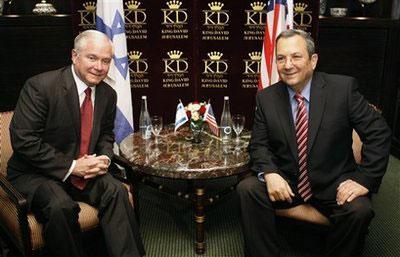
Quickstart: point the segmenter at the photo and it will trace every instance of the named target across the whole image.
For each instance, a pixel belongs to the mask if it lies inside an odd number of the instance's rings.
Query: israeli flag
[[[184,106],[182,102],[181,102],[177,105],[176,114],[175,123],[175,127],[174,131],[176,132],[179,127],[188,121],[188,119]]]
[[[120,144],[123,139],[134,131],[131,92],[129,72],[127,53],[127,45],[125,31],[123,0],[97,0],[96,21],[96,29],[108,35],[108,36],[113,43],[114,49],[113,63],[110,67],[107,78],[104,80],[113,87],[117,94],[117,107],[114,131],[116,143]]]

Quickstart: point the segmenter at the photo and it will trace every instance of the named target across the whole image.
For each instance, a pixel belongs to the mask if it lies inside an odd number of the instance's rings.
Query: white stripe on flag
[[[277,71],[276,63],[275,58],[275,41],[277,36],[283,31],[290,28],[293,28],[293,0],[275,0],[273,1],[268,1],[267,12],[267,16],[264,39],[262,51],[261,69],[260,73],[259,90],[260,90],[279,81],[279,75]]]
[[[125,31],[123,0],[97,0],[96,21],[96,29],[108,35],[114,46],[114,51],[113,62],[110,68],[107,79],[105,81],[113,87],[117,94],[117,111],[114,131],[117,145],[128,135],[133,132],[133,117],[131,93],[127,52],[127,47]]]
[[[214,114],[213,111],[211,104],[209,102],[206,107],[206,111],[204,115],[205,119],[204,117],[205,120],[208,124],[210,129],[214,135],[219,136],[219,128]]]
[[[180,102],[177,106],[175,122],[175,127],[174,131],[176,132],[178,128],[184,124],[188,119],[185,109],[182,102]]]

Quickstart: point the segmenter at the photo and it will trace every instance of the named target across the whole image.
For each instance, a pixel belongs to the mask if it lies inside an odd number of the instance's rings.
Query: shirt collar
[[[305,98],[307,102],[310,102],[310,92],[312,79],[310,79],[307,83],[305,87],[303,89],[301,93],[301,95]],[[290,86],[287,86],[288,91],[290,99],[293,99],[296,93]]]
[[[71,68],[73,76],[75,82],[77,87],[78,95],[79,95],[83,94],[87,87],[88,87],[77,75],[74,69],[74,65],[72,65],[72,68]],[[96,87],[94,86],[95,87],[91,87],[92,91],[92,95],[94,94]]]

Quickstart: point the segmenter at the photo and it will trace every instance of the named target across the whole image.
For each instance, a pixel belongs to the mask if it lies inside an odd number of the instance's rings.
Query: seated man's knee
[[[76,222],[79,218],[79,213],[80,209],[78,204],[75,202],[76,201],[63,199],[64,200],[58,200],[52,201],[49,205],[50,207],[48,211],[51,216],[63,216],[70,220],[72,222]]]
[[[33,199],[33,208],[38,210],[33,212],[39,213],[39,219],[43,219],[43,221],[49,220],[53,218],[64,217],[71,221],[78,220],[79,216],[79,205],[59,186],[55,183],[45,183],[38,187]]]
[[[367,221],[371,220],[374,216],[374,212],[371,205],[370,200],[366,197],[360,197],[355,199],[351,202],[345,205],[346,210],[351,218],[351,219],[359,221]]]
[[[103,184],[105,193],[109,195],[116,196],[128,196],[128,192],[126,187],[119,181],[111,176],[109,177],[103,177]]]
[[[244,195],[251,194],[257,187],[260,182],[259,182],[257,178],[253,176],[250,176],[245,178],[239,182],[236,188],[237,193],[240,195]]]

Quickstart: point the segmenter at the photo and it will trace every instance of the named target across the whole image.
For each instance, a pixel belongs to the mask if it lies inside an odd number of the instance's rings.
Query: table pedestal
[[[195,217],[196,235],[195,250],[197,254],[203,254],[205,253],[205,249],[204,230],[205,214],[204,209],[204,187],[200,186],[202,187],[196,187],[195,190],[195,214],[194,219]]]
[[[245,138],[239,150],[233,145],[222,144],[220,138],[216,137],[210,133],[206,132],[202,133],[202,141],[198,144],[191,143],[188,139],[191,135],[191,131],[187,128],[183,128],[176,132],[172,126],[163,130],[157,143],[155,140],[144,140],[139,133],[131,134],[122,141],[120,145],[120,152],[126,163],[134,169],[142,176],[150,178],[151,179],[144,178],[143,182],[161,191],[172,194],[192,202],[192,208],[194,208],[195,242],[195,252],[198,254],[204,254],[206,250],[205,235],[205,208],[210,204],[214,203],[224,195],[234,190],[234,185],[227,187],[221,188],[218,192],[210,194],[205,186],[206,182],[214,179],[238,176],[248,171],[249,156],[246,149],[248,143]],[[170,190],[167,186],[157,184],[152,178],[158,178],[176,180],[183,180],[187,182],[187,187],[185,191]],[[250,138],[250,134],[248,132],[246,138]]]

